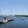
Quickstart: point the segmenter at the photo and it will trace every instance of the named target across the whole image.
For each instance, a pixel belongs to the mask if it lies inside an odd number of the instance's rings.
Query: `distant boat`
[[[22,17],[22,20],[24,20],[24,17]]]

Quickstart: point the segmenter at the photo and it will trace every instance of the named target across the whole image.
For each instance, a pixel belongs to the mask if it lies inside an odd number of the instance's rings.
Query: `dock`
[[[4,24],[10,21],[14,21],[14,19],[8,19],[0,21],[0,24]]]
[[[14,21],[14,19],[12,18],[10,19],[7,20],[9,21]]]
[[[11,16],[7,16],[9,17],[3,17],[1,18],[2,20],[0,20],[0,24],[4,24],[10,22],[10,21],[14,21],[14,18]],[[3,18],[4,19],[2,19],[2,18]]]

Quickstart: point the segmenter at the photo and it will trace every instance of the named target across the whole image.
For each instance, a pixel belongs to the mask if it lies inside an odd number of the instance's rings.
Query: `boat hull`
[[[0,22],[0,24],[4,24],[4,22]]]

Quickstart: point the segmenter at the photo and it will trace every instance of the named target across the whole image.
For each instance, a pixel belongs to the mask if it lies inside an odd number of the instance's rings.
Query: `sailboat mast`
[[[1,9],[0,8],[1,17],[2,15]]]
[[[11,17],[12,15],[12,9],[11,11]]]

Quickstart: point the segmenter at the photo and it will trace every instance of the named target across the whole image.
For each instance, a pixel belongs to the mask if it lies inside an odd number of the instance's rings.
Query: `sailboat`
[[[12,9],[11,12],[10,19],[7,21],[14,21],[14,19],[12,15]]]
[[[2,15],[2,12],[0,18],[3,18],[0,20],[0,24],[6,23],[8,20],[5,20]],[[1,13],[1,9],[0,11]]]
[[[20,16],[21,19],[24,20],[24,17]]]
[[[22,17],[22,20],[24,20],[24,17]]]
[[[12,15],[12,9],[11,12],[11,20],[15,21],[14,20],[14,17]]]

